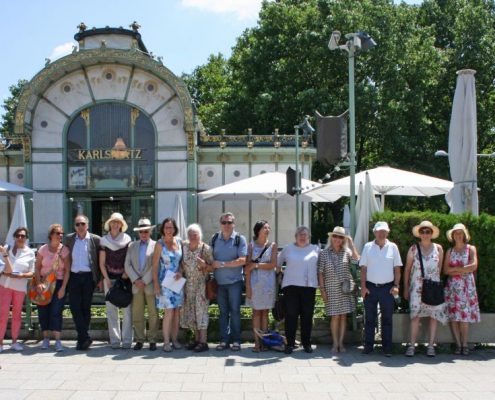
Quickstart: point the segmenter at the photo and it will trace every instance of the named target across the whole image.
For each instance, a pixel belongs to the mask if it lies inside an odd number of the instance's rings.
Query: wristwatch
[[[256,263],[255,265],[255,269],[258,269],[259,267],[259,263]]]
[[[225,262],[221,261],[223,262],[220,262],[220,268],[224,268],[225,266]]]

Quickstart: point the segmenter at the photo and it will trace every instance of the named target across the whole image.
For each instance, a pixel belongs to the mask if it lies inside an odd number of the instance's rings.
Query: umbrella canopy
[[[177,224],[177,226],[179,230],[179,235],[182,239],[186,239],[187,238],[186,229],[186,221],[182,204],[181,198],[179,194],[177,194],[176,197],[175,201],[174,214],[174,218]]]
[[[364,182],[368,172],[372,184],[373,190],[375,195],[381,195],[381,208],[384,209],[384,195],[412,196],[426,196],[445,195],[453,186],[453,182],[429,176],[390,167],[383,166],[360,172],[355,175],[356,189],[356,193],[358,188],[359,182]],[[344,196],[350,196],[350,177],[345,177],[323,185],[310,191],[305,195],[312,195],[316,194],[323,198],[337,194]]]
[[[0,180],[0,195],[15,195],[23,193],[31,193],[34,191],[33,190],[26,188],[22,186],[16,185],[6,181]]]
[[[451,177],[455,185],[446,197],[452,213],[462,213],[470,210],[474,215],[478,215],[477,170],[477,118],[474,70],[462,70],[457,72],[457,83],[454,98],[449,133],[448,151]]]
[[[198,194],[204,200],[271,200],[287,199],[294,198],[286,193],[286,174],[279,172],[268,172],[208,190]],[[321,201],[327,202],[336,200],[342,196],[337,194],[323,198],[316,193],[307,192],[323,185],[303,178],[301,181],[302,193],[300,197],[302,201],[316,202]]]
[[[374,196],[373,187],[370,179],[370,175],[366,173],[364,189],[361,191],[362,185],[360,185],[360,191],[358,192],[359,208],[356,207],[356,217],[357,225],[354,240],[355,246],[359,253],[361,252],[364,245],[369,239],[369,224],[373,213],[378,212],[379,208]],[[359,199],[360,195],[362,199]]]
[[[24,197],[21,193],[16,196],[16,202],[13,215],[11,221],[10,225],[5,242],[10,246],[8,247],[14,247],[14,240],[13,235],[16,229],[20,227],[27,227],[27,219],[26,215]]]

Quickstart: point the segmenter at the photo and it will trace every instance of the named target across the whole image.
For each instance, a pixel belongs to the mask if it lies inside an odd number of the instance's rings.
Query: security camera
[[[339,48],[339,43],[341,35],[340,31],[333,31],[330,37],[329,44],[328,42],[328,47],[330,50],[334,50],[338,48]]]

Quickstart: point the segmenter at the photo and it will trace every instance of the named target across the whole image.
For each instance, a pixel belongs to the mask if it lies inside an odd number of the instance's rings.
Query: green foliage
[[[21,91],[28,82],[29,81],[21,79],[15,85],[11,85],[9,88],[11,95],[4,102],[2,106],[6,113],[3,115],[0,127],[0,136],[5,138],[9,138],[14,132],[15,118],[15,113],[18,103]]]
[[[446,232],[456,223],[460,222],[466,225],[471,236],[470,244],[476,246],[478,257],[478,268],[476,279],[477,288],[480,305],[482,312],[495,312],[495,293],[493,289],[495,285],[495,276],[492,272],[492,268],[495,264],[495,243],[493,239],[493,232],[495,232],[495,217],[487,214],[483,214],[477,217],[469,213],[458,215],[433,212],[386,212],[374,214],[373,223],[379,220],[387,221],[391,229],[389,239],[398,245],[403,262],[405,263],[407,252],[410,246],[417,241],[412,234],[412,228],[424,220],[428,220],[440,228],[441,234],[435,242],[441,244],[445,251],[453,245],[446,239]]]
[[[457,69],[476,68],[479,152],[492,153],[495,149],[495,87],[492,80],[495,75],[495,9],[493,0],[425,0],[420,7],[386,0],[280,0],[274,2],[263,2],[257,26],[247,30],[238,38],[231,57],[220,64],[215,57],[195,71],[208,71],[214,76],[221,76],[220,85],[213,77],[212,94],[198,101],[199,114],[208,131],[217,134],[222,127],[230,133],[240,134],[252,127],[255,134],[268,134],[278,127],[281,133],[293,133],[293,127],[305,115],[313,115],[315,110],[327,115],[337,115],[348,108],[348,60],[345,51],[328,51],[328,40],[333,29],[343,33],[365,30],[374,38],[378,46],[367,52],[359,53],[355,60],[357,170],[386,165],[441,177],[448,178],[448,161],[434,158],[434,151],[447,147],[449,127]],[[485,158],[479,164],[480,210],[495,213],[495,162]],[[446,210],[444,200],[437,197],[433,199],[393,199],[389,202],[395,209],[428,208]],[[339,205],[318,206],[315,218],[323,224],[337,218]],[[327,171],[319,167],[314,170],[314,178],[321,178]],[[190,88],[194,91],[197,84],[191,79]]]

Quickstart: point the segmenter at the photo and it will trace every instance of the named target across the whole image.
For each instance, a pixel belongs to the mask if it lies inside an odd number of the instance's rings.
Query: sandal
[[[413,357],[415,354],[415,347],[414,345],[410,345],[407,349],[405,353],[405,356],[409,357]]]
[[[219,351],[223,351],[228,348],[228,344],[224,342],[219,343],[216,347],[216,350]]]
[[[172,352],[172,348],[170,344],[171,343],[166,343],[168,344],[164,344],[163,347],[163,351],[168,353]]]
[[[456,346],[456,347],[453,353],[455,355],[459,355],[463,352],[463,348],[460,346]]]
[[[182,345],[177,341],[176,342],[172,342],[172,348],[176,350],[178,350],[182,349]]]
[[[193,351],[197,353],[202,352],[208,351],[209,349],[209,347],[207,343],[198,343],[194,349]]]
[[[185,348],[187,350],[193,350],[198,346],[199,342],[195,341],[196,342],[191,342],[186,345]]]
[[[252,349],[251,351],[255,353],[259,353],[261,351],[260,347],[255,345]]]
[[[239,343],[235,342],[234,342],[231,347],[231,350],[234,351],[240,351],[241,349],[241,347]]]
[[[464,356],[468,356],[469,354],[469,348],[467,347],[463,347],[462,350],[462,355]]]
[[[427,347],[426,355],[429,357],[434,357],[436,356],[436,352],[434,346],[432,345]]]

